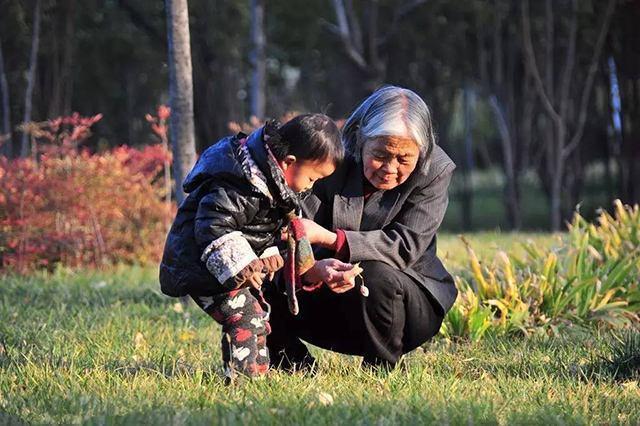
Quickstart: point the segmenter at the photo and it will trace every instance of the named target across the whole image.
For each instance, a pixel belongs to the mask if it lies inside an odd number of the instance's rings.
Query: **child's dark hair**
[[[268,122],[265,126],[265,132],[269,137],[267,144],[277,160],[282,160],[288,155],[293,155],[300,161],[332,161],[336,166],[344,160],[344,149],[342,144],[340,132],[335,123],[327,115],[315,113],[298,115],[281,126],[275,121]]]

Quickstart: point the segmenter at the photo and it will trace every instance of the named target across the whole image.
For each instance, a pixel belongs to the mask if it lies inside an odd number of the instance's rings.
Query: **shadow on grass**
[[[27,422],[16,416],[0,411],[0,423],[1,425],[10,426],[19,426],[27,425],[31,424]]]
[[[338,403],[327,405],[303,401],[287,406],[269,405],[248,399],[245,403],[233,404],[223,404],[207,407],[158,407],[153,409],[119,415],[104,414],[83,420],[83,424],[166,424],[199,425],[221,424],[225,425],[246,424],[327,425],[344,424],[497,424],[498,420],[490,403],[455,402],[447,406],[432,407],[427,400],[409,404],[402,402],[389,401],[383,404],[357,405]]]
[[[572,335],[549,338],[514,336],[508,339],[488,335],[480,342],[471,342],[465,341],[449,343],[447,348],[442,347],[443,341],[433,343],[434,353],[451,357],[452,362],[437,362],[432,365],[433,373],[444,376],[455,374],[471,380],[481,380],[488,376],[529,380],[559,380],[569,382],[577,382],[610,383],[614,381],[636,379],[640,378],[640,332],[631,332],[617,338],[608,333],[602,336],[580,331]],[[427,356],[431,350],[428,344],[425,348]],[[412,362],[409,357],[406,362]]]
[[[605,354],[599,356],[588,365],[583,368],[585,377],[603,377],[618,382],[630,380],[640,380],[640,331],[628,330],[620,334],[614,336],[613,340],[608,342]]]

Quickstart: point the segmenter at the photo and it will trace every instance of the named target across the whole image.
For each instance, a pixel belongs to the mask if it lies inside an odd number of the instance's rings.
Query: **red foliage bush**
[[[171,161],[170,153],[160,145],[148,146],[141,150],[123,146],[98,154],[77,147],[90,135],[89,127],[101,117],[84,118],[73,116],[37,124],[40,134],[31,136],[45,142],[33,157],[11,160],[0,156],[0,269],[24,272],[37,268],[51,268],[56,264],[74,267],[97,266],[117,262],[142,263],[159,260],[168,226],[176,208],[165,201],[166,187],[161,177],[165,164]]]

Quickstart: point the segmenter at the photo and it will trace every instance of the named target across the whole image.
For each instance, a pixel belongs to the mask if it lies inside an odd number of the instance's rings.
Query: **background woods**
[[[640,199],[640,98],[640,30],[640,4],[630,0],[576,0],[524,2],[512,0],[460,1],[428,0],[308,0],[302,8],[283,1],[190,0],[188,4],[192,71],[194,130],[181,130],[174,124],[172,132],[193,133],[197,152],[229,132],[229,122],[248,122],[251,115],[276,118],[289,111],[323,111],[336,118],[344,118],[358,101],[383,83],[405,85],[420,93],[434,110],[440,142],[460,167],[451,192],[451,208],[443,226],[448,229],[510,228],[561,229],[579,202],[586,217],[593,217],[596,206],[609,206],[615,197],[632,204]],[[173,3],[142,0],[0,0],[0,75],[2,152],[9,158],[30,156],[33,147],[27,133],[18,131],[21,122],[40,122],[77,111],[84,115],[103,114],[86,146],[95,152],[124,144],[142,146],[158,142],[143,117],[169,101],[168,11]],[[182,123],[179,111],[174,111],[175,123]],[[185,158],[194,158],[187,149]]]

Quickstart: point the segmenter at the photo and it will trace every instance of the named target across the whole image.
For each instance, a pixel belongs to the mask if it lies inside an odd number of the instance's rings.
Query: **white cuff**
[[[264,259],[273,256],[280,255],[280,253],[277,247],[275,246],[271,246],[267,248],[266,248],[260,256],[260,259]]]
[[[256,255],[248,242],[242,235],[241,231],[234,231],[223,236],[215,240],[206,247],[200,259],[206,263],[207,268],[221,284],[237,274],[254,260],[258,259]]]

